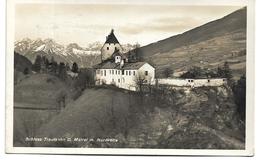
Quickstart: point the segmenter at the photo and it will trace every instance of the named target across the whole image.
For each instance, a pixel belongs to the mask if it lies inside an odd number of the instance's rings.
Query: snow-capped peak
[[[34,50],[36,51],[43,51],[45,48],[45,44],[44,44],[42,45],[41,45]]]

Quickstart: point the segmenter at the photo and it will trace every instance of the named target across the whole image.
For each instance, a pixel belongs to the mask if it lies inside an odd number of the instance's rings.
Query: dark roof
[[[112,29],[109,35],[107,36],[105,44],[106,43],[119,43],[119,42],[114,34],[114,30]]]
[[[127,55],[127,54],[122,53],[118,50],[120,49],[116,49],[112,55],[113,59],[115,56],[120,56],[124,59],[128,58]]]
[[[138,69],[143,66],[146,62],[136,62],[132,63],[125,63],[123,67],[123,69],[127,69],[125,70],[130,69]]]
[[[134,70],[138,69],[143,66],[146,62],[140,62],[128,63],[126,62],[122,68],[120,68],[120,64],[116,64],[115,62],[111,61],[105,61],[107,62],[103,62],[97,65],[93,66],[93,68],[98,69],[117,69],[130,70]]]

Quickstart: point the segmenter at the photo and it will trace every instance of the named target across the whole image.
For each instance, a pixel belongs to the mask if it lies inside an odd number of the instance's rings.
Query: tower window
[[[107,50],[109,50],[109,47],[107,47]]]
[[[148,71],[145,71],[145,75],[147,76],[148,75]]]

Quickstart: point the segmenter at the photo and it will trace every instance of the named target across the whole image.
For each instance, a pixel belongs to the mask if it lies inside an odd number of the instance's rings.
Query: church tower
[[[110,58],[115,51],[118,50],[121,52],[122,50],[122,48],[119,42],[114,34],[114,30],[112,29],[110,33],[106,38],[106,40],[104,44],[101,49],[101,60],[102,62],[107,59]]]

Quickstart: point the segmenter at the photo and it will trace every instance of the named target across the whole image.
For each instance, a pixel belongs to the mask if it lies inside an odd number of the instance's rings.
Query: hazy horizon
[[[44,39],[51,38],[61,44],[77,43],[81,46],[86,46],[86,45],[97,41],[103,43],[112,28],[115,30],[115,34],[121,44],[134,44],[137,42],[143,46],[184,32],[214,20],[219,19],[243,7],[241,6],[183,6],[161,5],[138,5],[92,4],[16,4],[15,27],[15,40],[20,40],[24,38],[36,39],[39,38]]]

